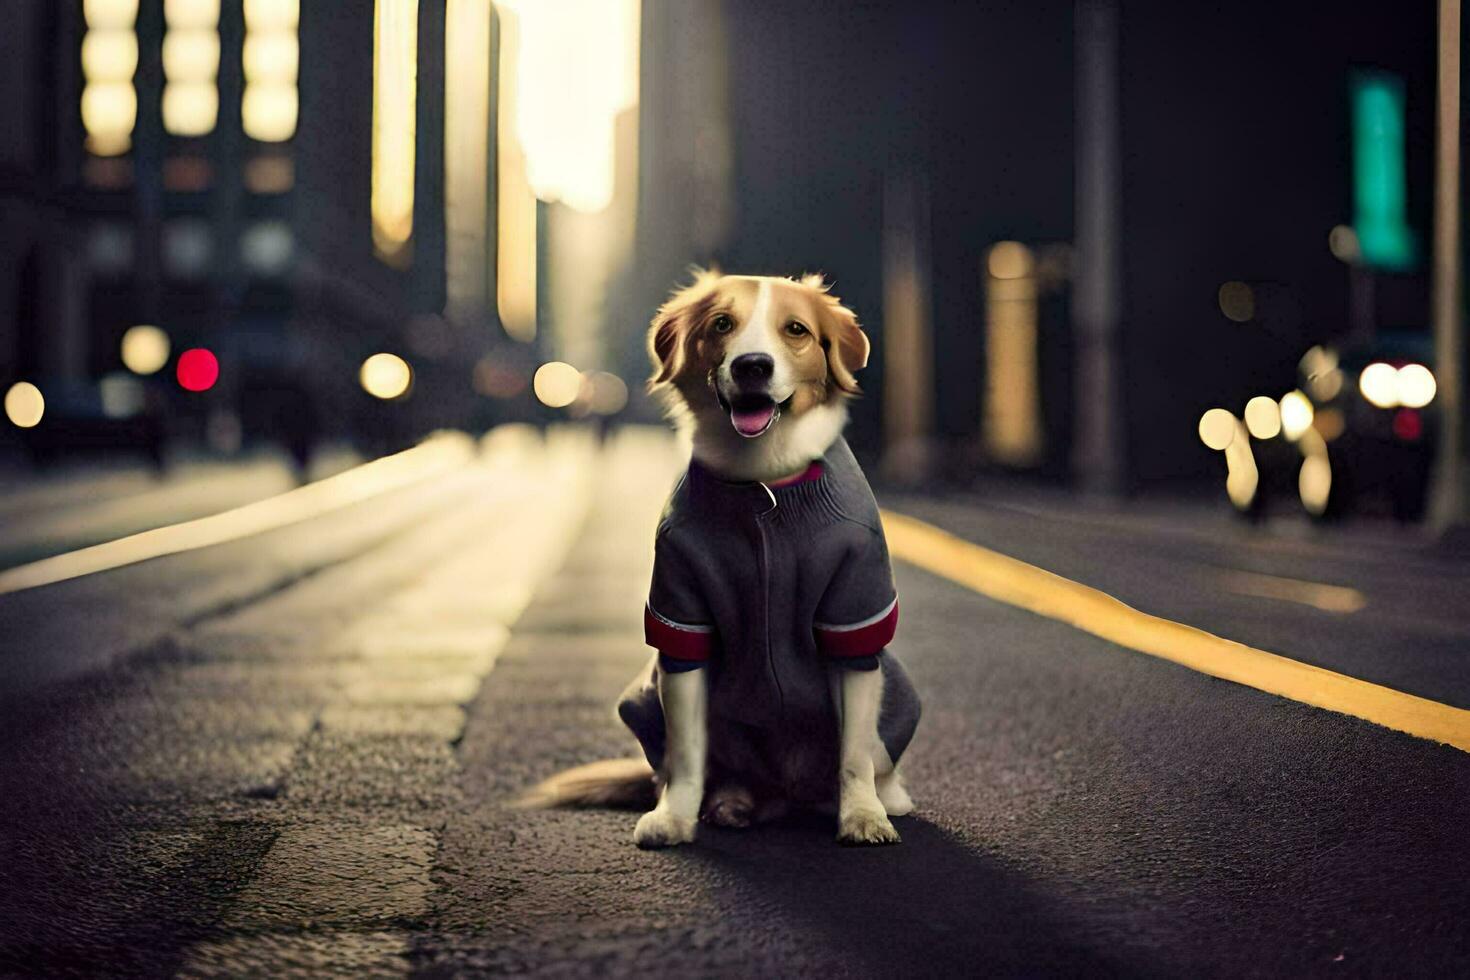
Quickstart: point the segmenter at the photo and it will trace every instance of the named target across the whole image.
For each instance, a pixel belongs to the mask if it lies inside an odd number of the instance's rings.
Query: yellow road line
[[[0,595],[62,581],[159,557],[202,548],[298,523],[463,466],[476,452],[474,441],[464,434],[446,433],[432,438],[408,450],[363,464],[315,483],[221,513],[144,532],[22,565],[0,573]]]
[[[1366,598],[1356,589],[1273,575],[1232,569],[1217,569],[1220,581],[1225,590],[1242,595],[1286,601],[1310,606],[1324,611],[1343,614],[1357,612],[1366,606]]]
[[[1001,602],[1050,618],[1130,649],[1180,664],[1199,672],[1470,752],[1470,711],[1401,692],[1241,644],[1180,623],[1143,613],[1100,591],[982,547],[910,517],[885,511],[883,517],[891,555]]]

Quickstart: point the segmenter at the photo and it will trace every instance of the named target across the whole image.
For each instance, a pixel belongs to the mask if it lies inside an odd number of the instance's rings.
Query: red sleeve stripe
[[[677,623],[659,615],[651,606],[646,606],[644,618],[645,639],[647,644],[666,656],[676,660],[691,661],[704,661],[709,659],[713,650],[715,635],[712,627]]]
[[[818,646],[825,655],[837,657],[861,657],[874,655],[889,645],[895,635],[898,621],[898,605],[896,597],[886,609],[874,616],[854,624],[842,625],[816,624],[815,630]]]

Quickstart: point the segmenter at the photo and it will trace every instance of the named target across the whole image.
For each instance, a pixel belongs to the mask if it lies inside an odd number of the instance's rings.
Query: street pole
[[[1075,8],[1076,174],[1074,288],[1072,314],[1077,351],[1075,392],[1073,469],[1083,490],[1102,495],[1118,494],[1124,485],[1124,454],[1118,344],[1120,301],[1119,222],[1121,205],[1119,151],[1118,5],[1112,0],[1079,0]]]
[[[1440,421],[1436,471],[1431,501],[1430,522],[1432,530],[1442,532],[1464,518],[1462,339],[1459,173],[1460,51],[1461,29],[1460,0],[1440,0],[1438,26],[1438,97],[1436,139],[1435,210],[1433,249],[1432,312]]]

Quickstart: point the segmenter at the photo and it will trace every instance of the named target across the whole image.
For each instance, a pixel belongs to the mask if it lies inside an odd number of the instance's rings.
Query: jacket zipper
[[[766,536],[766,520],[778,507],[773,491],[762,482],[760,485],[770,499],[771,505],[770,509],[755,516],[755,522],[758,544],[758,563],[760,576],[762,607],[762,629],[764,636],[765,658],[777,691],[778,714],[784,718],[784,696],[779,673],[774,662],[771,643],[770,602],[770,573],[768,547]]]

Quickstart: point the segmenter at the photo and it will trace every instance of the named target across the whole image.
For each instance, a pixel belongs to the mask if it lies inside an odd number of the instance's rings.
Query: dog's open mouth
[[[738,394],[728,401],[721,396],[720,401],[729,412],[732,424],[738,433],[745,438],[755,438],[762,435],[780,418],[781,406],[769,396],[764,394]]]

